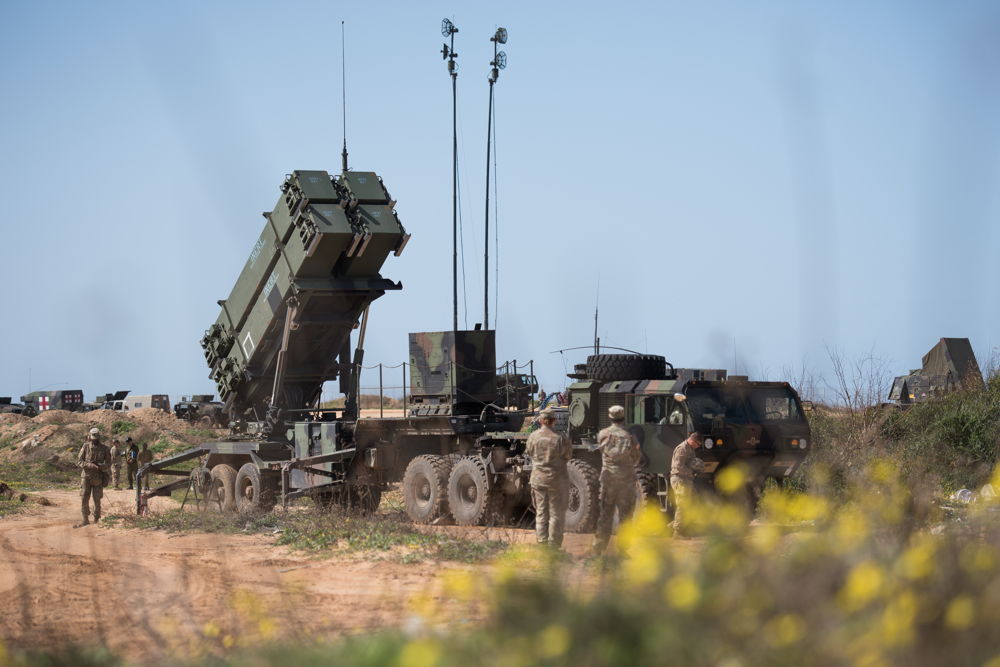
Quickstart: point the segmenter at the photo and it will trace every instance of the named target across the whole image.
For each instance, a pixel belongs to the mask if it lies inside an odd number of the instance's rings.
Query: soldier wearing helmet
[[[595,552],[599,554],[605,550],[610,539],[615,511],[617,510],[620,522],[630,516],[634,508],[636,493],[636,467],[642,458],[639,444],[635,437],[624,428],[625,408],[617,404],[610,408],[608,414],[613,424],[599,432],[597,439],[602,458],[599,504],[600,512],[594,546]]]
[[[532,469],[529,481],[536,514],[536,538],[539,543],[561,548],[566,509],[568,502],[568,480],[567,463],[571,457],[571,446],[566,436],[552,430],[556,420],[554,411],[547,408],[539,414],[540,428],[532,433],[527,440],[526,451],[532,462]]]
[[[693,495],[695,475],[704,469],[704,462],[696,456],[696,451],[701,445],[701,438],[697,432],[691,431],[686,439],[676,446],[672,455],[670,475],[670,485],[674,493],[675,511],[672,526],[675,535],[681,535],[685,529],[682,516]]]
[[[82,521],[77,527],[89,524],[90,506],[90,499],[93,498],[93,514],[95,522],[99,521],[101,516],[101,501],[103,494],[103,489],[108,483],[110,474],[111,460],[109,449],[100,440],[99,430],[91,427],[88,437],[78,455],[78,465],[81,469]]]

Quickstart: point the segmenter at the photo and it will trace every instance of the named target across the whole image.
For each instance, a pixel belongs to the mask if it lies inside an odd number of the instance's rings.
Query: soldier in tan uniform
[[[111,482],[115,489],[120,489],[120,478],[123,461],[123,449],[120,440],[114,439],[110,448],[111,474]]]
[[[140,468],[152,462],[153,458],[153,453],[148,448],[148,443],[143,443],[142,448],[137,457],[138,467]],[[143,482],[142,486],[145,490],[149,490],[149,475],[145,474],[143,477]]]
[[[566,436],[551,430],[556,420],[555,413],[550,409],[544,409],[539,416],[541,427],[529,435],[526,447],[526,454],[531,458],[532,470],[529,481],[536,514],[536,538],[539,543],[546,543],[557,548],[561,547],[563,536],[563,529],[568,501],[568,480],[567,463],[571,457],[571,446]]]
[[[670,475],[670,482],[675,498],[675,512],[672,527],[675,535],[683,534],[684,529],[682,516],[685,505],[689,503],[694,491],[694,475],[704,470],[704,462],[696,456],[696,451],[701,445],[701,439],[696,432],[690,432],[687,438],[675,447],[672,457]]]
[[[608,410],[612,425],[600,431],[597,439],[602,458],[599,503],[600,511],[594,545],[595,552],[599,554],[605,550],[610,539],[615,511],[617,510],[620,522],[630,516],[634,508],[636,493],[636,467],[641,459],[640,445],[635,437],[624,428],[625,411],[623,406],[615,405]]]
[[[126,437],[125,446],[125,452],[126,468],[128,480],[128,489],[132,490],[135,482],[138,465],[137,457],[139,452],[138,448],[133,441],[131,437]]]
[[[101,516],[101,501],[103,494],[103,489],[109,477],[111,464],[109,449],[100,441],[98,428],[91,428],[87,440],[81,448],[78,457],[78,465],[81,469],[82,521],[77,527],[89,524],[90,504],[90,499],[93,498],[94,508],[94,522],[99,521]]]

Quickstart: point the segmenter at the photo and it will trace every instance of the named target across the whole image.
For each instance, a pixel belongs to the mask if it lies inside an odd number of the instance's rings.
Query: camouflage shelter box
[[[495,344],[495,332],[490,330],[409,333],[412,394],[415,414],[447,414],[450,409],[455,414],[479,413],[486,404],[494,403],[497,398]]]

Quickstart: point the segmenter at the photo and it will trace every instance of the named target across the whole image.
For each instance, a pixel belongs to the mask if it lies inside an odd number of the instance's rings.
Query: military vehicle
[[[37,391],[21,396],[21,400],[26,406],[30,405],[37,412],[54,409],[58,409],[70,411],[77,411],[81,409],[84,403],[82,390],[60,390],[56,391]]]
[[[31,406],[18,403],[12,403],[11,397],[0,397],[0,414],[21,414],[27,417],[32,417],[37,414],[36,410]]]
[[[81,408],[81,411],[86,412],[105,409],[114,409],[107,406],[114,405],[115,401],[121,401],[130,393],[129,390],[120,390],[113,393],[108,393],[96,396],[94,400],[90,402],[85,402]]]
[[[200,395],[182,396],[180,401],[174,405],[174,415],[178,418],[186,421],[195,422],[208,427],[223,427],[228,424],[229,419],[222,402],[214,400],[214,394]]]
[[[983,387],[985,383],[970,342],[968,338],[942,338],[922,357],[922,367],[894,379],[888,398],[892,402],[903,406],[921,402],[946,394],[962,387]]]
[[[117,393],[114,398],[106,402],[101,408],[104,409],[125,412],[141,408],[156,408],[168,413],[172,412],[168,395],[164,394],[124,396],[119,398]]]
[[[509,407],[527,411],[531,405],[531,399],[538,391],[538,385],[536,377],[529,374],[503,373],[497,375],[498,404],[504,407]]]
[[[369,307],[374,300],[403,286],[379,274],[389,254],[401,254],[409,238],[395,213],[395,202],[376,173],[347,170],[345,152],[343,173],[333,176],[324,171],[296,171],[286,177],[277,203],[265,216],[264,226],[228,298],[219,302],[221,313],[202,339],[202,349],[233,427],[230,436],[144,467],[139,474],[183,475],[185,479],[137,495],[137,509],[142,512],[148,498],[186,487],[224,509],[271,506],[279,498],[284,502],[308,494],[323,502],[337,501],[371,507],[377,505],[384,482],[372,472],[383,460],[372,446],[382,440],[360,440],[357,435],[358,377],[363,359]],[[346,398],[343,410],[319,409],[323,383],[337,379]],[[191,473],[171,467],[200,456],[201,464]],[[359,331],[352,355],[351,333]]]
[[[626,410],[626,428],[639,440],[644,456],[638,491],[648,500],[657,499],[664,511],[669,509],[669,469],[673,448],[695,430],[704,441],[697,453],[706,466],[695,482],[709,489],[716,473],[726,466],[740,461],[749,470],[748,500],[754,500],[766,478],[783,479],[793,474],[807,454],[811,433],[797,392],[786,382],[751,382],[744,376],[730,376],[722,369],[675,369],[660,355],[601,354],[589,356],[586,365],[578,365],[571,378],[567,431],[574,446],[574,459],[571,463],[571,493],[566,525],[586,530],[597,522],[597,481],[600,457],[595,445],[598,431],[611,424],[606,412],[611,405],[623,405]]]

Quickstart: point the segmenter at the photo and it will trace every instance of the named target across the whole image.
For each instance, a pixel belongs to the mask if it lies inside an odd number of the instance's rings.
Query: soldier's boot
[[[82,516],[82,520],[80,523],[73,526],[75,528],[83,527],[89,524],[89,513],[84,513]]]

